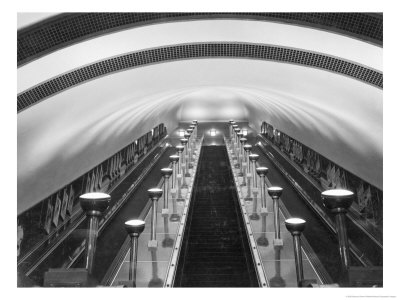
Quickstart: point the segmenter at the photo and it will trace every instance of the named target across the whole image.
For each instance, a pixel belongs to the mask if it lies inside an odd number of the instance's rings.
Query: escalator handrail
[[[55,249],[67,238],[68,238],[73,231],[87,218],[83,213],[84,212],[80,208],[75,211],[76,217],[73,222],[69,225],[69,229],[63,232],[52,245],[50,248],[46,249],[46,251],[38,257],[32,265],[24,272],[26,276],[28,276],[33,273],[36,269],[46,258],[50,256]],[[152,153],[157,149],[157,145],[161,145],[165,141],[166,137],[165,137],[156,144],[146,155],[142,157],[140,161],[127,173],[116,182],[107,192],[110,193],[119,186],[119,184],[123,182],[127,176],[128,176]],[[41,246],[39,245],[34,249],[27,255],[22,259],[18,262],[17,266],[21,265],[25,260],[37,250]],[[75,258],[72,258],[72,260],[67,267],[68,269],[76,259],[83,251],[82,249]]]
[[[197,163],[196,172],[194,172],[193,184],[191,185],[191,189],[187,196],[187,202],[183,211],[177,233],[177,237],[174,244],[173,249],[174,249],[171,256],[168,266],[166,275],[164,283],[164,287],[171,288],[174,286],[176,275],[177,265],[180,254],[181,249],[184,235],[186,227],[187,216],[189,211],[191,200],[192,199],[194,183],[200,169],[198,163],[200,159],[202,146],[204,139],[204,133],[200,140],[199,145],[199,149],[197,159]]]
[[[376,245],[382,249],[383,249],[383,245],[381,241],[380,241],[372,234],[367,230],[364,225],[360,224],[361,223],[356,220],[357,219],[357,215],[356,211],[354,207],[350,207],[346,216],[350,221],[367,235]],[[309,176],[308,176],[302,172],[296,164],[289,160],[286,156],[282,155],[286,161],[288,161],[292,166],[298,170],[300,174],[310,182],[318,191],[322,192],[325,190],[320,186],[319,186],[315,180]],[[257,135],[277,151],[278,151],[277,147],[261,134]]]
[[[312,204],[314,201],[310,197],[300,186],[290,175],[289,173],[285,171],[281,165],[277,162],[273,156],[268,153],[265,149],[258,145],[258,146],[264,153],[285,176],[289,182],[293,187],[301,196],[305,201],[308,206],[316,213],[331,232],[337,237],[337,232],[335,226],[331,220],[326,217],[326,213],[319,208],[319,207]],[[354,256],[364,267],[369,266],[373,266],[373,263],[363,256],[362,252],[355,246],[353,242],[349,239],[349,246],[351,252]]]
[[[116,203],[116,208],[107,219],[103,218],[99,225],[98,234],[100,236],[102,232],[106,227],[107,224],[112,220],[115,215],[124,205],[128,200],[130,197],[136,190],[140,183],[145,177],[152,169],[158,160],[168,147],[167,145],[166,147],[164,147],[161,154],[157,159],[153,160],[152,164],[148,166],[138,178],[130,189],[128,193]],[[70,268],[80,257],[84,252],[86,245],[84,242],[80,250],[70,262],[67,266],[67,268]]]
[[[256,270],[257,277],[259,284],[259,286],[264,288],[269,287],[269,282],[266,271],[265,272],[264,266],[262,262],[261,256],[256,245],[249,218],[246,211],[246,207],[242,198],[240,195],[240,187],[237,182],[233,170],[232,171],[231,157],[228,150],[226,137],[224,135],[224,141],[226,150],[228,154],[229,166],[231,172],[234,178],[235,185],[236,189],[235,190],[237,198],[239,202],[239,206],[241,207],[241,214],[246,230],[247,234],[247,238],[252,255],[254,266]]]

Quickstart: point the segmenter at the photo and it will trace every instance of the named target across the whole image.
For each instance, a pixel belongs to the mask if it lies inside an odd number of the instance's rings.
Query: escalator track
[[[225,146],[203,146],[199,162],[199,167],[194,186],[189,214],[183,241],[182,250],[180,254],[174,286],[179,287],[255,287],[259,285],[240,210],[234,182]]]

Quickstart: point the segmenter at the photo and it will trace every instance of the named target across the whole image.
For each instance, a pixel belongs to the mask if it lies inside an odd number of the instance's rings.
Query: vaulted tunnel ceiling
[[[170,132],[181,121],[196,119],[206,121],[248,120],[255,129],[259,130],[262,121],[266,121],[379,188],[382,188],[382,90],[381,86],[382,62],[382,48],[368,42],[320,29],[259,20],[221,19],[204,19],[152,24],[116,31],[72,44],[18,67],[18,97],[23,106],[18,115],[18,213],[25,210],[90,169],[159,123],[164,122]],[[176,51],[173,59],[161,59],[142,64],[116,68],[96,76],[85,76],[85,72],[78,73],[81,69],[113,58],[123,64],[121,57],[149,49],[167,49],[161,55],[170,55],[168,51]],[[229,50],[221,54],[204,56],[200,54],[183,57],[181,53],[176,54],[179,45],[190,45],[199,49],[210,47],[222,52],[224,47]],[[269,59],[260,58],[260,54],[242,53],[251,50],[272,53]],[[63,84],[68,76],[76,76],[74,84]],[[279,59],[275,56],[276,49],[283,49],[280,55],[293,56]],[[45,96],[37,92],[40,88],[52,90]],[[292,59],[297,56],[308,55],[303,62]],[[35,90],[35,101],[25,103]],[[45,85],[48,81],[60,79],[57,84]],[[233,51],[248,46],[247,50]],[[214,48],[213,43],[224,44]],[[349,67],[358,67],[349,72]],[[310,67],[308,60],[314,60]],[[341,64],[345,67],[336,69]]]

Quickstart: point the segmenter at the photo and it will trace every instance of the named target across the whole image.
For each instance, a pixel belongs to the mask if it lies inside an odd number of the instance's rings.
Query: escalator
[[[43,255],[43,259],[35,258],[39,262],[28,270],[22,264],[18,271],[22,274],[26,274],[33,283],[42,286],[44,273],[51,268],[81,268],[84,264],[84,255],[79,255],[77,260],[69,260],[75,256],[77,248],[79,251],[80,246],[86,237],[88,225],[88,220],[83,216],[83,221],[79,221],[77,217],[77,225],[69,224],[73,228],[64,232],[68,235],[54,246],[54,250],[50,249],[49,254]],[[111,220],[109,224],[105,227],[104,231],[100,233],[97,244],[96,261],[103,262],[100,264],[95,264],[96,279],[99,283],[107,268],[108,264],[112,261],[115,250],[113,247],[117,247],[120,240],[126,237],[126,233],[123,227],[124,216],[123,212],[129,211],[129,217],[134,217],[141,212],[148,199],[146,190],[140,191],[157,183],[161,176],[157,169],[154,176],[147,176],[136,193],[142,193],[145,197],[135,196],[137,200],[126,203],[123,210],[116,215],[116,218]],[[142,160],[138,162],[128,175],[109,192],[111,196],[110,208],[119,200],[128,189],[139,177],[150,164],[156,159],[155,169],[163,167],[169,163],[169,155],[174,151],[168,147],[164,153],[161,147],[158,147]],[[109,234],[110,230],[115,229],[117,234]],[[111,235],[112,239],[106,239]],[[118,216],[123,216],[122,219]],[[160,154],[162,156],[157,158]]]
[[[175,153],[175,149],[169,147],[161,156],[155,164],[153,168],[155,172],[151,172],[143,180],[129,200],[116,214],[111,221],[97,239],[95,261],[102,262],[95,264],[93,273],[97,281],[102,282],[103,278],[126,238],[126,232],[124,229],[124,222],[129,219],[133,218],[137,218],[148,202],[148,189],[157,185],[162,175],[159,170],[169,164],[169,156]],[[121,198],[123,194],[133,182],[129,178],[135,174],[131,174],[126,179],[111,195],[113,197],[117,199]],[[74,267],[82,266],[84,264],[83,255],[80,260],[75,263]],[[137,170],[136,171],[137,175],[143,172],[145,165]]]
[[[301,197],[292,186],[288,180],[265,154],[260,147],[253,147],[252,152],[260,155],[259,164],[268,168],[269,170],[267,177],[273,185],[282,187],[284,191],[281,200],[290,214],[290,215],[303,218],[307,221],[307,226],[303,234],[326,271],[333,280],[333,282],[339,282],[342,275],[340,271],[340,256],[337,244],[337,238],[327,227],[311,208],[305,204]],[[351,259],[352,265],[359,265],[356,259],[351,255]],[[248,138],[249,142],[253,143],[257,142],[256,138]],[[274,159],[280,158],[278,153],[274,152]],[[267,149],[272,152],[272,146]],[[305,184],[301,187],[310,186]],[[319,192],[318,197],[321,197]]]
[[[351,218],[347,218],[346,226],[347,228],[347,234],[351,242],[354,246],[353,248],[357,254],[358,258],[354,257],[353,263],[358,265],[362,258],[364,264],[369,265],[382,266],[383,262],[383,257],[382,244],[368,234],[365,229],[363,230],[361,226],[357,226],[355,222],[351,221]],[[273,147],[267,143],[263,143],[264,149],[272,154],[274,158],[291,176],[302,188],[321,210],[326,213],[326,218],[330,219],[331,222],[334,223],[334,216],[320,203],[321,191],[308,181],[305,176],[294,167]]]
[[[199,162],[198,171],[195,182],[182,247],[180,254],[174,286],[179,287],[258,287],[259,285],[241,214],[234,181],[225,146],[203,146]]]

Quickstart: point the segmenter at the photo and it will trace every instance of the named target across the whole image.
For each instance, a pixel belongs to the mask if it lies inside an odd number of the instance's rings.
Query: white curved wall
[[[19,30],[29,26],[33,25],[46,19],[54,16],[58,14],[56,13],[39,13],[37,12],[33,13],[25,12],[23,13],[17,13],[17,29]]]
[[[112,74],[86,83],[60,93],[18,114],[18,213],[22,212],[102,161],[161,122],[165,123],[169,130],[174,129],[180,120],[225,121],[231,118],[249,120],[258,131],[263,120],[268,122],[373,184],[382,188],[382,90],[353,79],[317,69],[282,63],[241,59],[199,59],[157,64]]]

